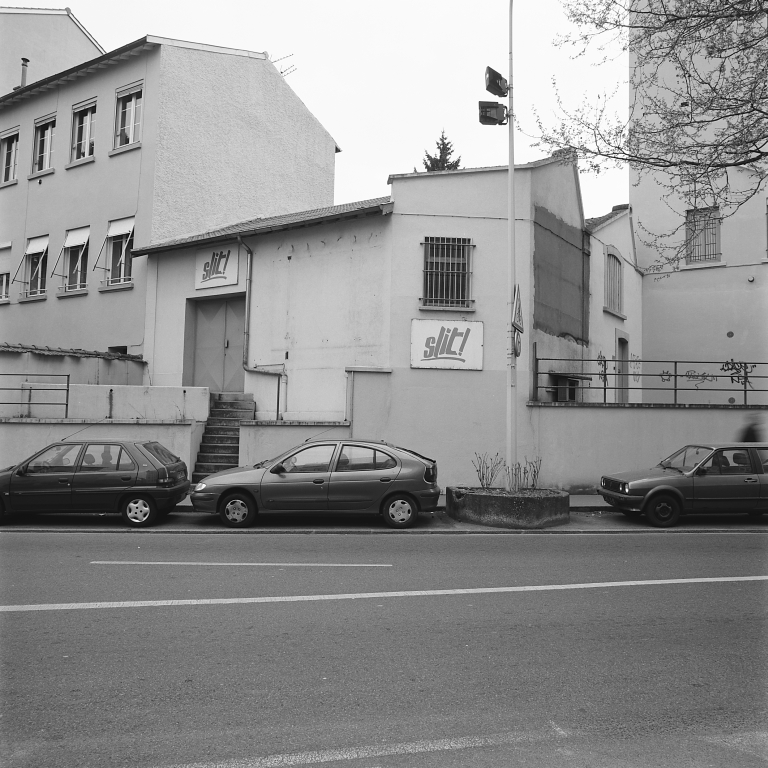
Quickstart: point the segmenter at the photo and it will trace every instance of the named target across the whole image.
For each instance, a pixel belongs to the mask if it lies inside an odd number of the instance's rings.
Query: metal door
[[[242,392],[244,388],[244,372],[242,367],[245,303],[244,298],[208,300],[197,302],[196,312],[194,370],[194,386],[206,387],[215,392]]]

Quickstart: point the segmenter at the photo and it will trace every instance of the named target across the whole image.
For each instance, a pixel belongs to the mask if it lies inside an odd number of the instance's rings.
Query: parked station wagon
[[[618,473],[602,476],[599,493],[608,502],[630,516],[644,514],[650,524],[657,527],[669,527],[675,525],[682,514],[699,512],[744,513],[759,515],[768,511],[768,443],[728,443],[713,445],[687,445],[648,470]]]
[[[440,495],[436,462],[412,451],[380,441],[336,440],[311,440],[272,459],[247,467],[225,470],[208,476],[198,483],[190,497],[196,511],[218,513],[226,526],[239,528],[251,525],[258,511],[322,512],[329,511],[380,512],[389,526],[399,528],[410,527],[416,523],[418,512],[435,510]]]
[[[12,513],[47,512],[120,512],[128,525],[135,527],[149,526],[155,523],[160,515],[169,511],[188,494],[187,464],[158,442],[123,440],[101,438],[97,440],[69,440],[55,443],[16,465],[0,470],[0,517]]]

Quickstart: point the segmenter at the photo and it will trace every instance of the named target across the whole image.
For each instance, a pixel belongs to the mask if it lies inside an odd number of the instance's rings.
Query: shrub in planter
[[[540,457],[531,462],[526,459],[522,466],[519,462],[510,469],[497,453],[493,459],[486,454],[480,456],[476,453],[474,463],[481,487],[447,487],[446,492],[446,512],[452,519],[496,527],[520,529],[538,529],[569,523],[569,494],[562,490],[536,488],[541,464]],[[502,468],[506,482],[506,488],[491,487]]]

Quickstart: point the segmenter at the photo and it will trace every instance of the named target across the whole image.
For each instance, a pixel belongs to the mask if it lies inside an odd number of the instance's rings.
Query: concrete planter
[[[457,521],[473,523],[494,527],[520,529],[538,529],[567,524],[569,520],[569,494],[564,491],[549,489],[524,490],[514,493],[498,488],[490,488],[446,487],[446,514]]]

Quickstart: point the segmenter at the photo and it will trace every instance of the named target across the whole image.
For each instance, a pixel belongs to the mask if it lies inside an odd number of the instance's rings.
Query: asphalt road
[[[149,768],[258,768],[323,764],[353,768],[428,767],[643,768],[767,765],[768,755],[768,580],[768,547],[768,534],[743,532],[670,535],[423,536],[295,535],[244,536],[0,531],[2,676],[1,765],[16,768]]]

